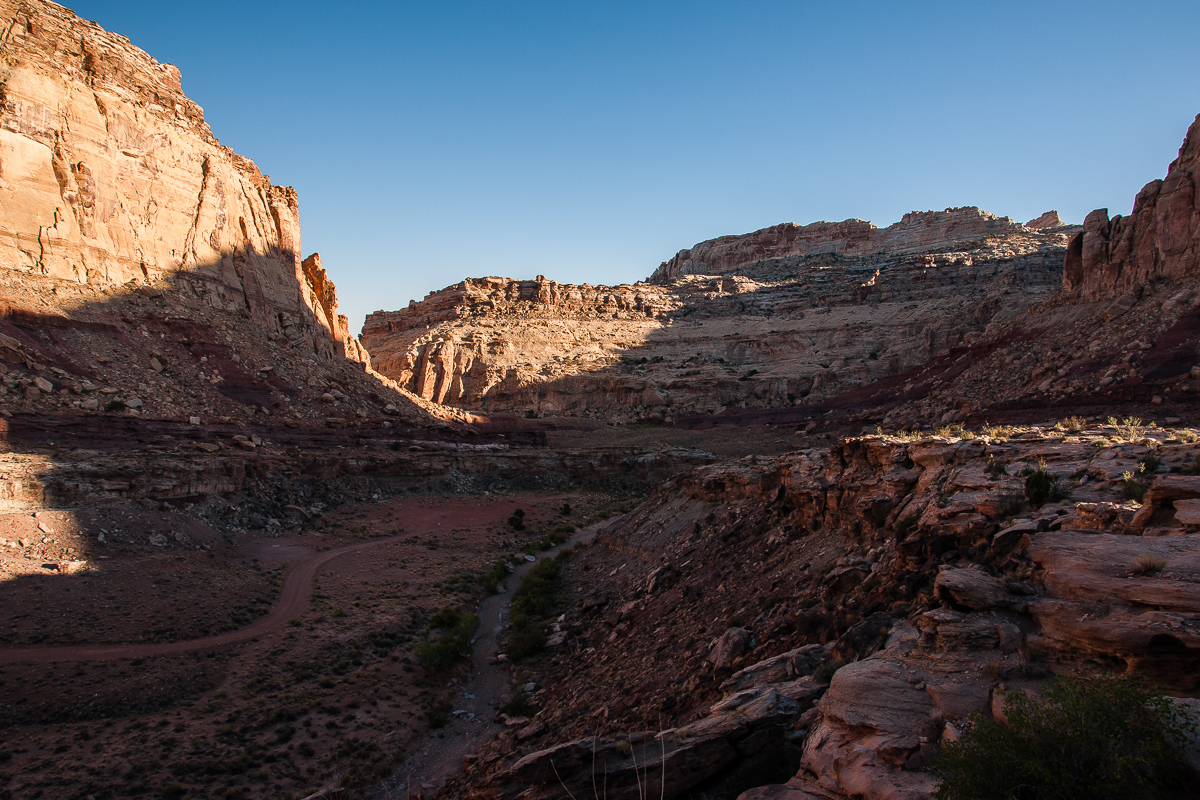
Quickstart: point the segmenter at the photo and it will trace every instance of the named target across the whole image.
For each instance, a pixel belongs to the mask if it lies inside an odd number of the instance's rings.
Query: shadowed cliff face
[[[902,240],[891,227],[879,235],[897,249],[866,255],[846,255],[844,231],[829,233],[825,248],[810,236],[803,245],[763,247],[764,231],[704,244],[686,252],[717,252],[724,274],[705,274],[689,260],[681,276],[664,282],[610,287],[495,278],[469,279],[398,312],[378,312],[368,317],[361,336],[376,368],[422,398],[467,409],[592,416],[612,423],[713,413],[728,407],[773,408],[820,400],[910,369],[957,345],[971,345],[1060,288],[1065,227],[1027,228],[973,209],[924,214],[918,235]],[[935,244],[930,230],[950,238]]]
[[[7,283],[20,284],[26,276],[43,276],[73,284],[94,297],[140,285],[156,285],[185,273],[192,292],[213,308],[247,314],[259,328],[326,359],[366,357],[336,313],[336,295],[316,256],[301,264],[298,202],[294,189],[272,185],[253,163],[219,144],[204,121],[202,110],[182,93],[178,69],[159,63],[124,39],[49,3],[0,1],[0,267]]]
[[[1176,158],[1169,167],[1165,179],[1151,181],[1138,193],[1130,216],[1109,218],[1107,208],[1094,211],[1085,219],[1084,230],[1072,239],[1066,258],[1063,289],[1085,300],[1113,299],[1129,293],[1131,304],[1148,284],[1162,281],[1194,283],[1200,268],[1200,119],[1199,115],[1191,126]]]

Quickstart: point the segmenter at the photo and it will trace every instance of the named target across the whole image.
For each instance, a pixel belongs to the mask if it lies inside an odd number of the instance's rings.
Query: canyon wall
[[[1026,228],[1006,217],[1000,217],[974,207],[961,207],[938,212],[911,212],[889,227],[881,229],[866,221],[854,219],[833,223],[821,221],[802,226],[794,223],[784,223],[739,236],[724,236],[703,242],[681,252],[657,268],[649,280],[653,283],[664,283],[684,275],[744,274],[747,267],[763,265],[774,259],[821,256],[864,257],[887,253],[895,256],[930,251],[943,251],[989,238],[1024,233]]]
[[[182,93],[179,69],[156,61],[125,39],[50,2],[0,0],[0,265],[6,283],[20,283],[28,276],[67,282],[96,297],[144,284],[175,287],[202,298],[212,307],[246,314],[261,328],[323,358],[364,356],[336,314],[336,295],[323,270],[303,267],[297,195],[292,188],[273,185],[252,162],[218,143],[205,121],[202,109]]]
[[[727,407],[780,407],[828,397],[911,368],[956,345],[969,344],[1058,290],[1068,229],[1051,212],[1027,227],[972,208],[906,215],[902,223],[881,230],[857,221],[773,228],[698,245],[660,268],[650,282],[612,287],[563,285],[550,280],[469,279],[397,312],[376,312],[368,317],[361,336],[376,368],[406,389],[429,400],[471,410],[591,416],[614,423],[718,412]]]
[[[1165,179],[1150,181],[1137,195],[1131,215],[1109,217],[1107,209],[1098,209],[1087,216],[1083,230],[1072,239],[1066,258],[1064,272],[1064,290],[1086,300],[1112,299],[1131,292],[1139,294],[1147,284],[1163,280],[1176,282],[1194,278],[1200,269],[1200,119],[1199,115],[1191,126],[1176,158],[1170,165]]]

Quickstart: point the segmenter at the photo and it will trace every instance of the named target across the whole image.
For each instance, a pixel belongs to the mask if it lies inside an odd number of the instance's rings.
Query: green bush
[[[1043,505],[1054,493],[1056,479],[1039,464],[1039,468],[1027,476],[1024,489],[1026,498],[1032,507],[1037,508]]]
[[[1160,692],[1135,678],[1058,676],[1040,701],[1020,691],[1004,693],[1005,725],[980,712],[973,714],[961,740],[943,746],[930,769],[942,782],[937,795],[940,800],[1134,800],[1163,797],[1168,790],[1193,788],[1179,759],[1166,740],[1185,741],[1195,736],[1195,729]]]
[[[527,694],[522,691],[515,694],[512,699],[500,707],[501,712],[511,717],[533,717],[539,710],[531,701]]]
[[[487,573],[485,573],[481,580],[482,585],[486,592],[490,594],[494,593],[496,589],[504,584],[510,573],[507,564],[503,559],[495,563]]]
[[[1130,500],[1138,502],[1142,502],[1148,489],[1148,484],[1135,478],[1132,472],[1128,471],[1123,473],[1122,479],[1123,489],[1122,493],[1125,500]]]
[[[429,639],[417,646],[415,651],[419,662],[428,676],[435,677],[445,675],[472,653],[471,638],[479,623],[478,617],[472,614],[463,614],[450,605],[435,613],[427,628],[428,632],[441,631],[440,635],[435,639]]]
[[[519,531],[524,530],[524,520],[525,512],[519,508],[514,510],[508,519],[507,522],[513,529]]]
[[[554,559],[547,558],[540,561],[531,569],[514,593],[511,608],[511,618],[506,653],[512,662],[517,663],[541,651],[545,645],[544,620],[555,610],[561,585],[562,564],[570,557],[572,550],[562,550]]]

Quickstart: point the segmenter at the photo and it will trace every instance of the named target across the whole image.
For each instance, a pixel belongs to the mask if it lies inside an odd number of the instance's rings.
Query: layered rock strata
[[[1052,671],[1094,670],[1098,664],[1142,674],[1180,695],[1195,696],[1200,658],[1200,516],[1200,480],[1189,474],[1200,450],[1167,431],[1093,428],[1062,435],[1036,428],[1010,432],[1015,438],[861,438],[781,457],[699,468],[662,486],[651,500],[572,562],[570,571],[584,598],[559,624],[555,658],[525,676],[543,686],[532,697],[541,708],[525,736],[509,732],[484,754],[458,792],[478,797],[548,797],[587,786],[594,764],[615,796],[636,796],[629,763],[636,759],[655,790],[667,797],[704,795],[827,800],[932,797],[937,783],[924,769],[938,742],[958,737],[970,712],[1001,713],[1004,689],[1037,689]],[[1024,499],[1024,474],[1041,464],[1058,489],[1036,508]],[[1150,486],[1145,506],[1125,499],[1130,472]]]
[[[50,2],[0,0],[0,265],[8,284],[39,275],[62,282],[70,293],[80,292],[97,301],[139,285],[170,286],[200,297],[213,308],[247,314],[259,327],[323,358],[363,356],[337,317],[335,293],[323,271],[302,266],[298,200],[293,188],[273,185],[252,162],[218,143],[204,120],[202,109],[183,94],[177,67],[159,63],[125,39]]]
[[[807,238],[793,238],[787,227],[778,246],[763,245],[764,231],[696,247],[728,274],[697,274],[694,258],[669,281],[612,287],[565,285],[546,280],[469,279],[399,311],[369,315],[361,337],[377,369],[420,397],[470,410],[530,412],[541,415],[588,415],[616,423],[715,412],[730,406],[779,407],[825,398],[913,367],[956,345],[974,342],[1058,289],[1067,228],[1052,225],[1030,228],[971,209],[912,215],[875,236],[867,223],[839,223],[835,230],[800,228]],[[841,228],[866,230],[867,244],[858,243]]]
[[[1064,270],[1064,290],[1084,300],[1112,299],[1132,294],[1134,299],[1147,285],[1163,281],[1194,284],[1200,268],[1200,116],[1191,126],[1176,158],[1169,166],[1165,179],[1151,181],[1138,193],[1130,217],[1115,216],[1110,219],[1107,209],[1099,209],[1086,216],[1083,230],[1071,239]]]
[[[889,227],[881,229],[864,220],[853,219],[840,222],[817,222],[802,226],[795,223],[785,223],[738,236],[722,236],[681,251],[655,270],[648,281],[661,284],[689,274],[714,275],[745,274],[754,276],[781,259],[805,260],[817,257],[861,258],[885,254],[896,256],[970,248],[978,242],[993,238],[1024,234],[1029,231],[1060,227],[1056,212],[1048,212],[1027,226],[973,207],[960,207],[938,212],[911,212]]]
[[[212,421],[267,414],[294,424],[344,424],[349,420],[391,416],[464,418],[413,397],[369,369],[369,358],[338,311],[336,289],[315,253],[302,261],[298,202],[293,188],[275,186],[252,162],[218,143],[198,106],[183,94],[177,68],[159,63],[127,41],[51,2],[0,2],[0,415],[115,414]]]

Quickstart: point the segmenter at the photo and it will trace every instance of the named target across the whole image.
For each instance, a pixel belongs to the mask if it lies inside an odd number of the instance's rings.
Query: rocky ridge
[[[802,226],[795,223],[785,223],[738,236],[722,236],[681,251],[654,271],[648,282],[661,284],[689,274],[716,275],[745,274],[752,276],[780,259],[797,259],[799,264],[810,258],[858,258],[882,255],[902,256],[926,252],[940,252],[969,247],[982,240],[1062,227],[1056,212],[1049,212],[1025,226],[974,207],[960,207],[938,212],[909,212],[898,222],[881,230],[865,220],[852,219],[834,223],[821,221]]]
[[[574,559],[569,570],[583,597],[566,616],[554,658],[531,667],[520,679],[538,681],[536,726],[501,737],[452,793],[475,797],[548,797],[589,787],[597,764],[611,796],[638,797],[633,762],[665,796],[729,797],[771,781],[787,785],[751,790],[742,798],[927,798],[937,785],[924,769],[937,741],[956,737],[973,710],[1001,714],[1000,689],[1038,688],[1052,671],[1122,669],[1145,675],[1183,695],[1197,692],[1200,543],[1192,508],[1200,497],[1196,432],[1102,427],[1075,430],[1026,428],[983,437],[863,437],[781,457],[699,468],[664,485],[622,524]],[[1023,490],[1027,474],[1043,468],[1056,488],[1047,503],[1031,506]],[[1148,489],[1143,504],[1127,500],[1130,473]]]
[[[1062,255],[1071,229],[1053,224],[1056,214],[1029,228],[972,208],[916,214],[874,236],[868,222],[776,228],[696,246],[728,274],[702,275],[692,259],[664,281],[614,287],[562,285],[549,280],[468,279],[397,312],[376,312],[368,317],[361,338],[377,369],[414,394],[438,403],[481,412],[525,411],[538,415],[592,416],[613,423],[714,413],[728,407],[787,407],[826,398],[920,365],[953,346],[974,343],[1060,288]],[[849,246],[845,227],[865,231],[866,241]]]
[[[1100,300],[1131,296],[1131,302],[1148,286],[1158,283],[1193,283],[1200,268],[1200,119],[1199,115],[1189,129],[1176,159],[1170,164],[1165,178],[1151,181],[1138,193],[1130,217],[1109,217],[1107,209],[1095,210],[1085,218],[1084,230],[1073,237],[1067,254],[1064,275],[1064,290],[1084,300]]]

